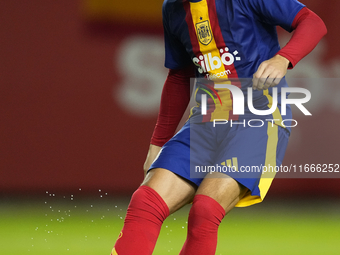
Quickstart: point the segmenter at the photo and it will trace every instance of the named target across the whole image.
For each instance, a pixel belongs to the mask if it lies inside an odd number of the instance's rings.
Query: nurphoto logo
[[[310,91],[304,88],[290,87],[282,87],[281,90],[281,115],[285,116],[287,114],[286,109],[287,104],[294,104],[304,115],[309,116],[313,115],[302,105],[310,101],[311,97]],[[232,95],[233,99],[233,115],[244,115],[245,109],[245,100],[244,95],[241,89],[234,85],[228,84],[215,84],[214,89],[229,89]],[[272,88],[272,103],[271,108],[264,110],[259,110],[254,108],[253,101],[253,87],[247,88],[248,97],[247,102],[249,110],[252,113],[259,116],[263,116],[272,114],[277,109],[278,103],[278,89],[275,87]],[[206,116],[207,112],[207,94],[214,100],[215,104],[217,103],[213,97],[211,93],[201,95],[201,114]],[[264,122],[260,119],[252,119],[248,121],[248,126],[253,127],[258,127],[263,126]],[[226,124],[230,122],[232,126],[232,120],[218,119],[214,119],[214,128],[216,124]],[[299,93],[305,96],[302,98],[287,98],[287,94],[291,93]],[[285,122],[293,122],[296,124],[288,127],[293,127],[297,126],[297,121],[293,119],[286,119],[282,121],[282,125],[285,125]],[[269,121],[273,123],[279,120],[273,119],[267,119],[264,121]],[[245,119],[242,123],[238,122],[234,124],[245,124]],[[258,126],[258,122],[262,122],[262,125]],[[250,123],[255,123],[256,121],[257,125],[253,125]],[[218,93],[217,96],[220,100]],[[223,103],[220,101],[221,105]]]

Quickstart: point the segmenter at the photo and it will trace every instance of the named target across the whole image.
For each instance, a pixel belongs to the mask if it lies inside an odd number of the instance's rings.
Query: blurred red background
[[[167,72],[163,65],[164,59],[160,0],[129,1],[89,0],[80,1],[22,0],[0,1],[0,194],[37,194],[48,190],[63,191],[81,188],[90,191],[99,188],[119,194],[130,194],[143,180],[142,168],[157,115],[161,91]],[[294,129],[284,164],[340,164],[339,144],[340,90],[335,78],[340,78],[340,55],[338,26],[340,25],[340,1],[302,0],[307,6],[322,17],[328,27],[328,33],[319,46],[290,73],[291,77],[327,78],[325,84],[306,84],[313,98],[308,107],[313,114],[312,118],[296,114],[299,125]],[[270,193],[273,196],[340,196],[340,179],[328,179],[276,179]],[[287,34],[280,31],[282,37],[287,39]]]

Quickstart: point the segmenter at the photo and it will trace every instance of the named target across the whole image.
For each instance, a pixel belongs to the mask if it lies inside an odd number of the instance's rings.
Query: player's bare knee
[[[215,200],[224,208],[226,212],[229,212],[245,194],[248,189],[230,177],[224,174],[220,173],[216,173],[213,178],[205,178],[198,190],[196,194],[200,194],[208,196]]]
[[[165,169],[160,168],[156,168],[149,171],[142,184],[151,188],[155,190],[163,199],[168,206],[171,213],[175,212],[186,204],[190,203],[192,200],[196,191],[196,188],[181,177]]]

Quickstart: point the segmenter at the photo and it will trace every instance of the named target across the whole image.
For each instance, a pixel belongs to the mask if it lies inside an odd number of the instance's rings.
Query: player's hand
[[[287,69],[289,64],[289,60],[284,57],[280,55],[275,55],[274,57],[261,63],[258,69],[254,75],[253,76],[253,89],[261,90],[265,90],[269,88],[269,87],[273,87],[279,84],[280,80],[284,77],[287,72]]]
[[[143,167],[144,171],[144,177],[145,177],[147,172],[151,165],[158,155],[162,147],[157,146],[152,144],[150,144],[149,150]]]

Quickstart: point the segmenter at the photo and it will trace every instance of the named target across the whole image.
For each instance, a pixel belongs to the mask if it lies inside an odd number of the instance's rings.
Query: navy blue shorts
[[[234,125],[226,124],[216,124],[215,127],[213,122],[199,123],[189,123],[189,120],[176,135],[164,145],[158,157],[151,166],[150,170],[154,168],[163,168],[173,172],[182,177],[199,186],[203,179],[208,177],[212,172],[222,172],[234,179],[241,184],[249,189],[245,196],[240,200],[236,206],[241,207],[248,206],[257,203],[262,202],[270,186],[275,175],[275,166],[280,166],[282,162],[286,149],[289,137],[289,133],[286,129],[271,123],[262,121],[258,123],[252,122],[251,126],[239,124]]]

